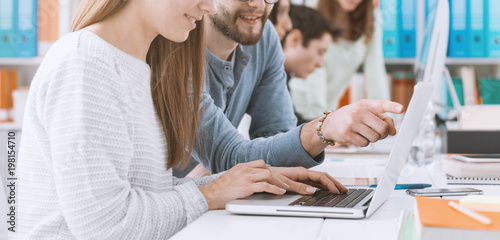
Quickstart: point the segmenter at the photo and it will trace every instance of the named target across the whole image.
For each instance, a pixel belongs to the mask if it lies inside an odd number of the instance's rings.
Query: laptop
[[[419,126],[427,107],[432,94],[434,84],[431,82],[418,82],[415,87],[413,95],[399,131],[389,156],[387,164],[376,189],[371,188],[349,189],[348,193],[340,194],[334,194],[328,191],[318,191],[312,195],[287,194],[281,195],[275,195],[267,193],[258,193],[243,199],[234,200],[226,204],[226,210],[231,213],[235,214],[258,215],[296,216],[311,217],[336,218],[347,218],[358,219],[368,217],[374,213],[387,199],[393,191],[410,150],[413,140],[417,133]]]

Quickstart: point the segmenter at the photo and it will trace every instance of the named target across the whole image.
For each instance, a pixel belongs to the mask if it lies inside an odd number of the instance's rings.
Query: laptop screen
[[[413,140],[417,133],[419,126],[424,114],[433,91],[434,85],[432,82],[419,82],[415,87],[413,95],[399,131],[397,134],[395,142],[391,152],[385,169],[369,206],[366,216],[370,216],[390,195],[393,191],[410,150]]]

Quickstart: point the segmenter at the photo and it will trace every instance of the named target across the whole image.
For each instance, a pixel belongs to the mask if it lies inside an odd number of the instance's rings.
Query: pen
[[[466,208],[457,204],[456,202],[452,201],[450,201],[449,204],[452,208],[465,215],[483,224],[487,225],[491,224],[491,219],[483,215],[472,210]]]
[[[433,186],[429,184],[397,184],[394,189],[396,190],[407,189],[421,189]],[[370,185],[371,188],[375,188],[378,186],[376,185]]]

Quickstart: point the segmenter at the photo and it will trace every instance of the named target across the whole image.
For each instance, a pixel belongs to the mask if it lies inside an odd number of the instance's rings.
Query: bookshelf
[[[475,66],[473,67],[479,71],[475,72],[477,76],[485,76],[497,78],[500,78],[500,58],[453,58],[447,57],[445,64],[449,68],[452,75],[458,75],[458,69],[463,66]],[[415,0],[417,1],[416,16],[416,29],[417,57],[418,57],[424,37],[425,31],[424,27],[425,25],[425,1]],[[392,59],[385,59],[386,68],[389,70],[412,70],[416,58],[394,58]]]
[[[39,66],[43,60],[43,56],[36,56],[38,57],[26,58],[0,58],[0,68],[16,69],[18,73],[18,86],[29,86]],[[58,6],[57,10],[58,18],[57,29],[58,27],[58,36],[62,36],[70,32],[71,19],[73,15],[76,11],[77,7],[81,0],[52,0],[53,2],[57,2]],[[21,124],[17,123],[7,122],[9,123],[0,123],[0,133],[4,134],[2,133],[9,131],[21,131]],[[40,43],[39,46],[40,49]]]
[[[446,64],[450,69],[453,74],[457,68],[467,65],[471,65],[479,69],[479,75],[495,77],[500,79],[500,58],[446,58]],[[417,0],[417,11],[416,22],[417,20],[416,32],[417,52],[420,52],[420,47],[423,41],[425,31],[424,27],[425,19],[425,1]],[[401,70],[406,70],[411,71],[415,62],[415,58],[388,58],[384,59],[386,67],[388,71]],[[301,5],[305,5],[313,8],[317,5],[317,0],[291,0],[291,3]],[[380,0],[374,0],[377,4]]]

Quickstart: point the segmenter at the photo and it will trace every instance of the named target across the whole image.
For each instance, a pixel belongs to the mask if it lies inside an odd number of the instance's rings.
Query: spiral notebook
[[[479,177],[456,177],[448,176],[447,179],[447,183],[450,185],[500,185],[500,178],[495,178],[487,177],[483,178]]]

